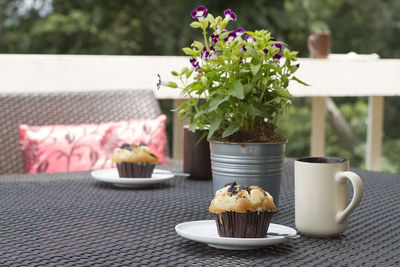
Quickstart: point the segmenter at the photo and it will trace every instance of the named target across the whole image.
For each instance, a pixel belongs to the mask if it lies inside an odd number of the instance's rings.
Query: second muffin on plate
[[[116,163],[120,178],[150,178],[156,165],[158,163],[158,159],[148,147],[144,145],[136,145],[124,144],[120,147],[115,149],[112,156],[112,162]]]

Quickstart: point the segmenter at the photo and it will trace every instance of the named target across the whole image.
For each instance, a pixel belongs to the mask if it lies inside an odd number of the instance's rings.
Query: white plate
[[[266,236],[266,238],[239,238],[219,237],[216,224],[214,220],[202,220],[196,221],[186,222],[176,225],[175,229],[178,234],[183,237],[195,241],[205,243],[212,247],[223,249],[236,250],[246,250],[259,248],[265,246],[277,244],[287,241],[288,239],[282,236]],[[280,234],[296,235],[296,230],[286,226],[271,223],[267,231]]]
[[[103,182],[111,183],[119,187],[144,187],[164,182],[172,179],[175,175],[169,171],[165,170],[158,169],[154,169],[153,173],[151,178],[120,178],[118,172],[116,168],[110,169],[104,169],[93,171],[92,170],[91,175],[95,180]]]

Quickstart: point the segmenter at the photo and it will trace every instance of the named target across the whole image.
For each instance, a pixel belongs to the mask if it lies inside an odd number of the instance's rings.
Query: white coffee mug
[[[295,178],[295,223],[297,230],[303,234],[318,237],[323,237],[336,236],[345,231],[347,227],[349,214],[358,206],[361,201],[363,192],[363,184],[360,177],[356,173],[349,171],[349,164],[348,160],[342,158],[328,157],[307,157],[295,160],[294,180]],[[353,196],[351,201],[348,205],[348,179],[352,183],[353,189]]]

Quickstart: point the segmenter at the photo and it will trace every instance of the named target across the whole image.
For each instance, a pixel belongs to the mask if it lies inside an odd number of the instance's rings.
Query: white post
[[[324,156],[325,152],[325,130],[326,108],[326,97],[312,97],[312,120],[311,143],[311,148],[310,152],[311,156]]]
[[[383,132],[384,105],[384,96],[370,96],[369,99],[368,115],[367,136],[366,159],[366,168],[369,170],[380,171],[381,167],[382,142]]]

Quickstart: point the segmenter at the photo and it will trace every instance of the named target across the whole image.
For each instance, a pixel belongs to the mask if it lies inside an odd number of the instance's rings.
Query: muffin
[[[273,215],[276,210],[276,207],[273,201],[273,197],[267,192],[257,186],[244,186],[234,183],[225,185],[225,187],[217,191],[209,207],[209,211],[214,214],[219,236],[224,237],[247,238],[266,238],[268,228]]]
[[[122,178],[150,178],[154,169],[156,164],[158,164],[158,159],[153,153],[147,146],[143,145],[138,146],[133,144],[131,145],[125,143],[121,147],[115,148],[112,157],[112,162],[116,163],[119,175]]]

